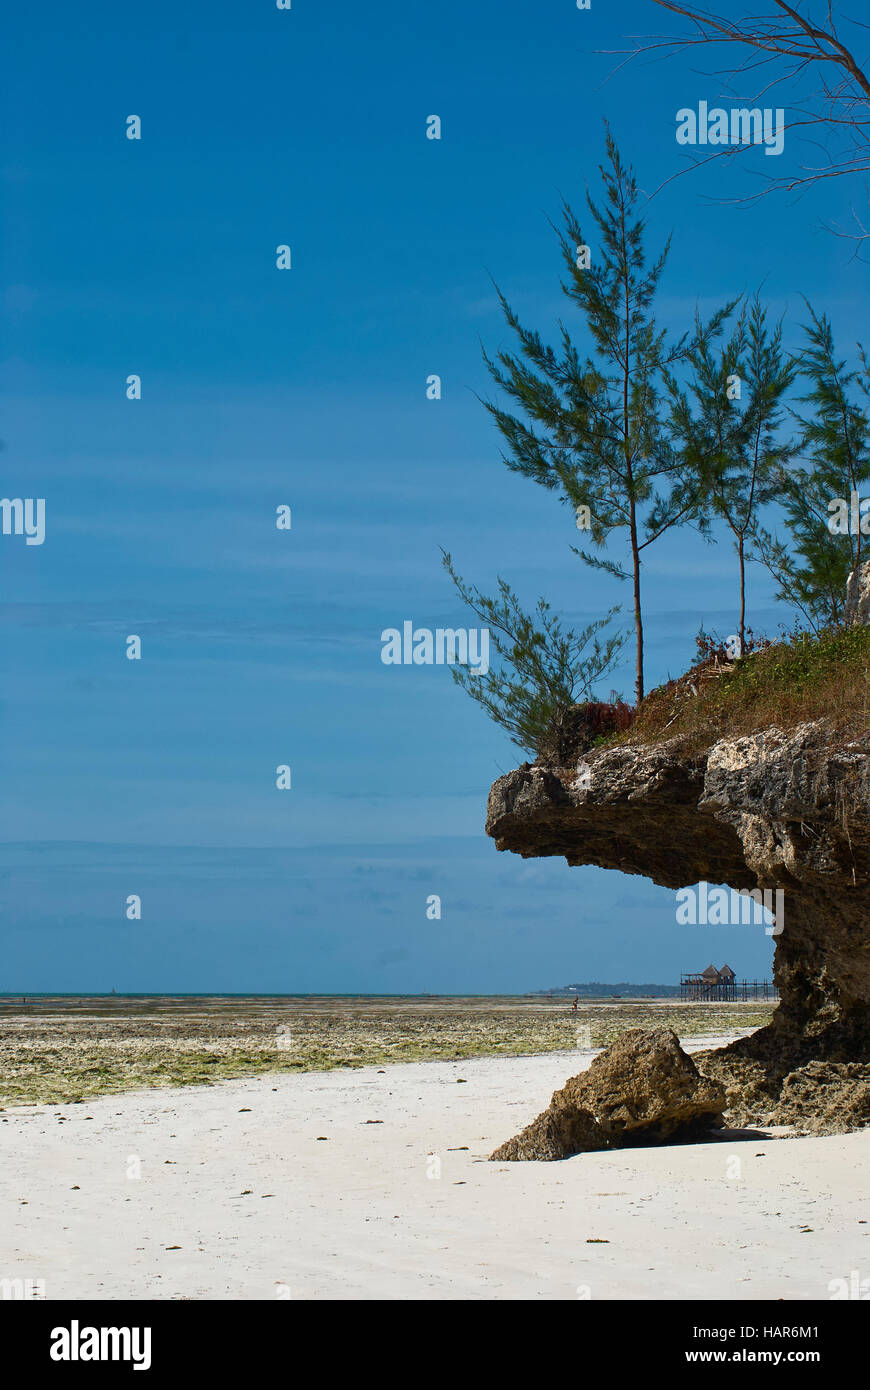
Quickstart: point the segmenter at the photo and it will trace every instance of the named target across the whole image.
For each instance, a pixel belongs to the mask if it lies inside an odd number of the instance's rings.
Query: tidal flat
[[[772,1002],[689,1003],[665,999],[621,999],[581,1000],[575,1013],[568,998],[556,997],[358,996],[189,997],[119,996],[0,996],[0,1108],[40,1103],[69,1104],[89,1098],[157,1087],[200,1086],[267,1073],[314,1072],[424,1061],[449,1061],[488,1056],[526,1056],[587,1051],[605,1046],[631,1027],[671,1027],[681,1039],[701,1041],[748,1033],[768,1022],[776,1005]]]

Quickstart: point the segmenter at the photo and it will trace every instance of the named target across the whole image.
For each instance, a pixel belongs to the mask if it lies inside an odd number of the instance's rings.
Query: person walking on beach
[[[578,1003],[579,997],[575,995],[573,1002],[572,1008],[572,1012],[577,1012],[578,1007]]]

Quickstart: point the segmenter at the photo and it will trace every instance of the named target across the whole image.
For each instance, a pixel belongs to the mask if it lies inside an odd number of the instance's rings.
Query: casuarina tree
[[[846,579],[850,571],[866,556],[868,519],[861,490],[870,480],[870,419],[861,397],[868,395],[868,364],[861,350],[862,371],[850,367],[837,355],[830,320],[809,307],[810,321],[804,328],[806,344],[795,360],[805,388],[799,402],[805,409],[794,414],[799,427],[794,462],[777,468],[778,497],[789,536],[786,541],[759,525],[755,529],[755,551],[778,583],[778,598],[799,609],[815,632],[843,621]]]
[[[566,324],[559,323],[557,345],[547,345],[538,332],[524,326],[499,290],[500,304],[517,345],[485,359],[493,379],[509,400],[485,402],[506,444],[502,459],[508,467],[553,492],[576,514],[578,528],[588,532],[590,545],[575,551],[584,562],[632,585],[635,640],[635,691],[638,702],[644,695],[644,640],[641,573],[644,551],[673,526],[697,518],[700,499],[699,480],[670,443],[663,377],[685,353],[685,338],[673,342],[655,323],[654,302],[670,244],[653,260],[648,259],[640,195],[633,171],[624,164],[608,129],[605,162],[600,168],[603,196],[599,202],[587,194],[587,208],[596,234],[587,240],[571,207],[563,203],[563,228],[557,233],[568,274],[561,289],[580,314],[584,344],[578,345]],[[709,327],[716,332],[719,315]]]
[[[672,404],[671,429],[686,466],[697,474],[702,488],[705,520],[724,522],[732,536],[739,572],[739,651],[743,651],[746,639],[746,568],[751,543],[761,509],[781,493],[780,475],[789,453],[789,445],[781,436],[784,398],[796,371],[782,349],[781,323],[769,330],[765,311],[757,298],[743,306],[730,336],[719,345],[699,319],[687,356],[688,376],[682,388],[670,377]]]

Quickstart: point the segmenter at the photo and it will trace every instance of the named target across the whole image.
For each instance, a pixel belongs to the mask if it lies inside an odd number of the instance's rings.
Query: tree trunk
[[[744,544],[744,536],[741,532],[739,537],[738,546],[740,573],[740,608],[739,631],[740,657],[744,655],[745,637],[745,567]]]
[[[643,654],[643,632],[640,587],[640,563],[635,505],[633,497],[630,503],[630,532],[633,566],[633,588],[634,616],[636,635],[636,667],[635,688],[636,704],[639,705],[644,695]]]

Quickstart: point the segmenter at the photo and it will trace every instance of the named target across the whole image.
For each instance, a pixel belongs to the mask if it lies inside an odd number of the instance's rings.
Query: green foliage
[[[722,682],[720,696],[723,705],[734,704],[756,705],[780,694],[798,702],[807,701],[836,682],[848,687],[856,680],[866,685],[870,655],[870,630],[862,625],[846,628],[830,628],[816,634],[796,630],[784,641],[773,644],[758,653],[746,656]]]
[[[627,734],[615,736],[610,742],[649,742],[676,737],[684,739],[687,747],[706,748],[719,739],[737,737],[773,727],[787,731],[802,723],[826,719],[838,732],[838,738],[864,737],[870,724],[870,627],[856,625],[826,629],[817,634],[796,630],[778,642],[764,643],[723,672],[711,674],[709,656],[687,674],[651,692]]]
[[[806,416],[794,415],[801,427],[797,449],[804,461],[775,467],[776,488],[789,538],[787,543],[761,526],[754,527],[754,554],[768,569],[778,583],[778,598],[797,608],[814,632],[843,621],[846,582],[849,572],[861,558],[862,535],[835,535],[828,530],[829,504],[835,497],[847,501],[870,477],[870,423],[865,409],[854,400],[856,387],[867,393],[867,374],[848,369],[836,356],[831,325],[826,315],[819,316],[808,306],[812,321],[804,327],[808,345],[794,362],[801,376],[809,382],[809,389],[799,400],[812,408]]]
[[[779,489],[779,473],[787,461],[790,446],[776,437],[782,420],[783,399],[795,376],[795,367],[783,355],[781,323],[769,332],[765,312],[757,297],[748,305],[744,304],[731,334],[721,347],[714,346],[724,323],[735,307],[733,301],[706,326],[696,314],[695,335],[686,357],[690,370],[689,386],[681,388],[670,373],[668,379],[672,402],[671,427],[686,470],[697,478],[702,492],[705,530],[716,519],[723,521],[731,532],[739,568],[739,636],[745,641],[745,587],[746,543],[758,521],[758,510],[773,500]],[[741,396],[734,396],[730,385],[738,377]]]
[[[673,338],[657,326],[654,307],[670,244],[649,260],[637,183],[608,130],[600,201],[587,194],[586,208],[596,233],[589,244],[569,203],[563,203],[559,243],[567,274],[560,287],[580,317],[585,340],[582,349],[561,320],[554,345],[523,324],[499,289],[498,297],[514,346],[483,357],[500,398],[483,402],[503,439],[502,460],[508,468],[555,494],[562,506],[588,511],[588,543],[574,551],[586,564],[632,585],[637,709],[644,697],[644,646],[641,572],[645,549],[671,528],[690,523],[710,538],[715,524],[730,532],[739,572],[738,630],[742,650],[764,666],[739,664],[739,673],[724,678],[708,711],[718,719],[720,701],[752,681],[754,671],[796,682],[781,710],[799,709],[806,689],[795,645],[788,662],[778,666],[746,626],[746,564],[752,559],[766,566],[776,581],[779,599],[791,605],[820,640],[843,622],[847,574],[861,558],[862,536],[832,534],[830,505],[836,497],[848,502],[870,478],[870,417],[857,395],[870,396],[870,364],[861,349],[861,371],[850,370],[836,355],[830,322],[810,307],[803,351],[791,357],[783,351],[781,321],[771,326],[758,296],[725,304],[706,323],[696,312],[693,333]],[[522,748],[540,751],[543,742],[567,738],[564,710],[592,697],[593,683],[612,669],[624,638],[600,636],[616,609],[579,632],[563,627],[544,598],[527,614],[504,578],[492,599],[463,582],[445,554],[444,562],[461,596],[495,635],[498,664],[482,677],[457,666],[453,677]],[[847,722],[866,704],[865,681],[843,699]],[[762,524],[763,508],[780,506],[780,534]],[[678,728],[698,716],[704,698],[693,712],[668,705]],[[812,708],[836,695],[836,680],[830,690],[812,686]],[[641,722],[655,721],[663,692],[656,691]],[[787,405],[794,382],[802,382],[801,413]]]
[[[650,264],[644,248],[644,223],[636,210],[640,197],[633,171],[624,165],[608,129],[605,162],[600,169],[605,194],[602,204],[587,196],[587,206],[598,232],[590,267],[578,266],[578,248],[587,244],[577,217],[567,203],[563,205],[564,229],[558,236],[568,273],[562,292],[581,312],[593,351],[584,354],[560,322],[558,347],[547,346],[537,332],[524,327],[499,290],[499,298],[507,325],[518,340],[518,352],[499,351],[494,360],[483,354],[494,382],[518,408],[519,414],[492,402],[484,402],[508,447],[501,457],[508,467],[557,494],[564,505],[590,507],[590,548],[575,551],[586,563],[621,579],[633,578],[637,695],[643,694],[643,644],[640,578],[641,553],[670,527],[693,518],[698,504],[697,478],[681,462],[671,446],[661,394],[663,375],[685,352],[684,338],[672,344],[654,322],[653,305],[669,246]],[[621,561],[597,553],[618,532],[627,533],[628,553]]]
[[[491,647],[497,659],[486,674],[474,675],[464,666],[451,667],[453,678],[521,748],[535,753],[560,713],[581,700],[591,698],[594,684],[612,670],[626,637],[620,633],[598,638],[619,609],[613,609],[578,632],[563,626],[544,599],[540,598],[532,615],[525,612],[507,582],[499,577],[497,597],[488,597],[457,575],[450,555],[443,551],[443,564],[463,601],[489,629]]]

